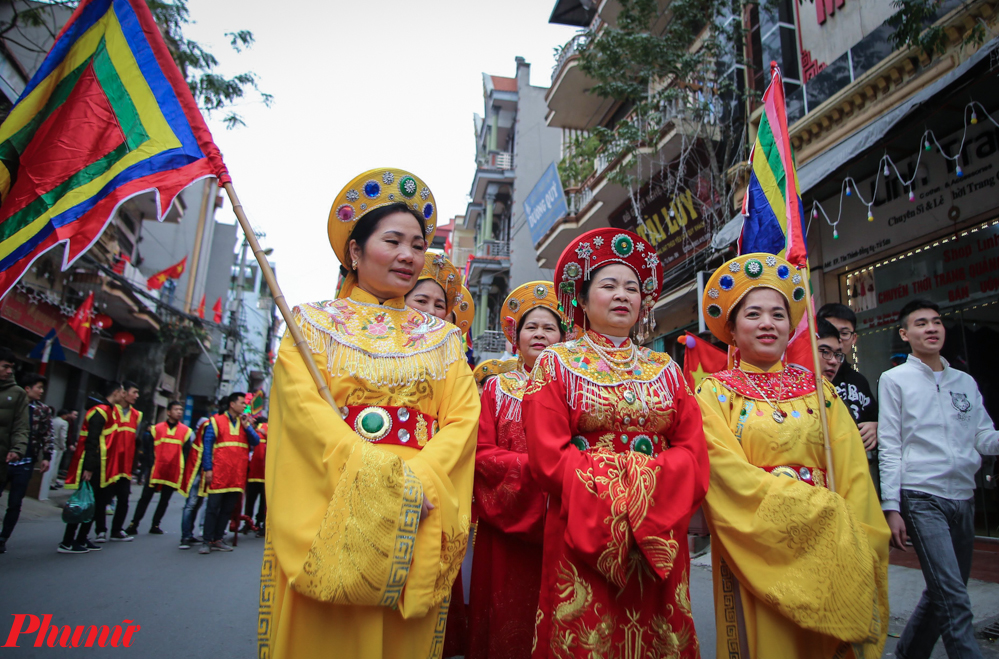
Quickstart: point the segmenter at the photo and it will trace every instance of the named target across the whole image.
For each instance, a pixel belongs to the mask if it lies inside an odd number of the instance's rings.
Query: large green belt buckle
[[[379,441],[387,436],[391,430],[393,424],[391,416],[385,409],[375,406],[370,406],[365,409],[355,418],[354,427],[356,432],[363,438],[370,442],[375,442]]]

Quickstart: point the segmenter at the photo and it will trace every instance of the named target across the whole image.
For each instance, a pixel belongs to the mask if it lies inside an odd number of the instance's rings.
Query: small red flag
[[[154,290],[160,289],[168,279],[177,279],[182,275],[185,269],[187,256],[185,256],[180,262],[150,277],[147,281],[147,287]]]
[[[692,334],[688,332],[677,341],[685,346],[685,350],[683,372],[689,386],[695,391],[705,376],[727,369],[728,363],[728,357],[727,352]]]
[[[795,330],[795,332],[788,344],[785,351],[785,363],[789,365],[796,365],[810,372],[814,372],[814,361],[809,334],[808,319],[807,314],[804,314]]]
[[[199,317],[203,319],[205,318],[205,312],[206,298],[204,293],[198,308],[197,312]]]
[[[115,261],[112,269],[116,274],[123,275],[125,270],[126,264],[131,263],[130,257],[123,253],[121,253],[115,257]]]
[[[81,346],[79,352],[79,356],[84,356],[89,350],[91,335],[91,317],[93,309],[94,299],[94,294],[92,291],[84,301],[67,324],[79,338],[81,342]]]
[[[215,323],[221,323],[222,319],[223,309],[221,297],[219,297],[217,301],[213,307],[214,317],[213,319]]]

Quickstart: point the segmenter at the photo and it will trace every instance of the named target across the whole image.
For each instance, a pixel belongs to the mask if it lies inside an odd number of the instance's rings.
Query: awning
[[[928,102],[948,86],[955,82],[999,46],[999,36],[985,44],[967,60],[877,119],[830,148],[824,153],[798,168],[799,183],[802,194],[817,185],[845,164],[864,153],[879,142],[888,132],[915,110]]]

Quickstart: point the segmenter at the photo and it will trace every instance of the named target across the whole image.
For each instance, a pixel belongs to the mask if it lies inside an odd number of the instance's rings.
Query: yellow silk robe
[[[320,396],[291,337],[285,335],[278,354],[271,400],[265,486],[269,510],[258,626],[258,656],[285,659],[324,657],[423,659],[441,656],[450,590],[467,547],[476,437],[480,406],[474,380],[461,351],[459,331],[448,323],[405,307],[402,297],[382,304],[356,287],[347,299],[295,307],[296,316],[338,406],[379,405],[407,407],[436,417],[437,429],[427,442],[427,429],[418,427],[415,438],[423,447],[372,444],[363,439]],[[425,519],[418,521],[424,494],[435,507]]]
[[[868,659],[880,658],[886,639],[888,623],[887,565],[889,532],[870,476],[864,448],[853,419],[831,385],[825,383],[836,492],[784,476],[775,476],[759,467],[796,466],[810,467],[817,483],[823,484],[826,459],[814,384],[806,384],[812,374],[795,369],[787,377],[801,386],[764,391],[772,402],[781,393],[779,408],[787,414],[783,424],[774,422],[772,405],[746,386],[741,393],[722,382],[726,372],[706,377],[698,388],[711,469],[710,486],[703,506],[710,529],[717,632],[717,657],[727,659],[766,659],[771,657],[821,659],[852,657]],[[743,634],[736,625],[740,614],[746,623]],[[759,370],[745,363],[742,370],[759,374]],[[770,373],[780,373],[780,363]]]

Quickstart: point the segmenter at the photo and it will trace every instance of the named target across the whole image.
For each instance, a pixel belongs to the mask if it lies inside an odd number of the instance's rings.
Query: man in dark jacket
[[[107,402],[93,407],[87,412],[79,441],[83,443],[83,447],[78,446],[67,477],[67,487],[71,487],[71,483],[80,486],[76,478],[78,472],[80,481],[89,481],[93,489],[96,506],[106,506],[109,501],[101,485],[102,453],[100,437],[105,434],[106,424],[113,424],[113,407],[121,402],[124,392],[120,383],[112,382],[106,385],[103,392]],[[101,550],[100,546],[92,542],[87,537],[94,521],[81,524],[70,523],[66,525],[63,541],[58,547],[58,552],[66,554],[81,554]]]
[[[29,429],[29,411],[27,397],[23,389],[16,384],[13,373],[15,358],[14,352],[5,347],[0,347],[0,455],[6,459],[0,460],[0,493],[4,489],[7,479],[7,463],[18,461],[23,458],[27,449]]]

